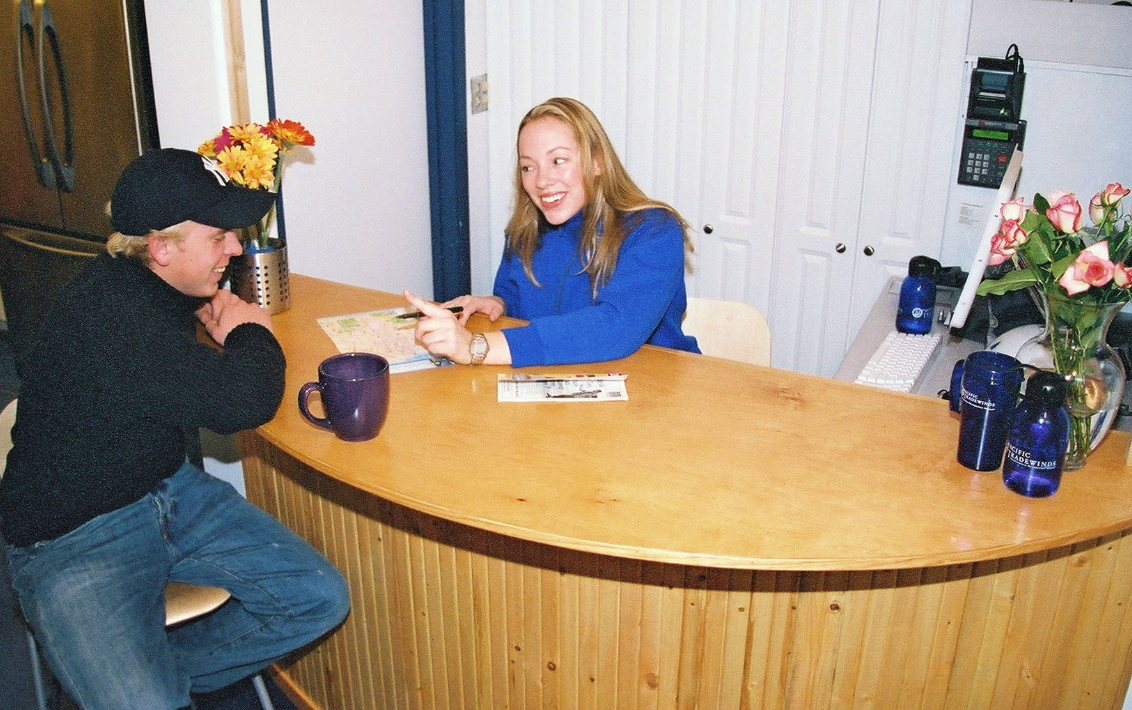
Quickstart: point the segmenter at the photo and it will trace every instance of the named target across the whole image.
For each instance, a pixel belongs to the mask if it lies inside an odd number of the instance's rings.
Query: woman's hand
[[[462,305],[460,298],[443,305],[424,300],[406,290],[402,294],[409,304],[424,315],[419,319],[414,336],[432,355],[445,357],[459,364],[470,364],[469,346],[471,341],[471,333],[463,326],[469,306],[464,306],[463,319],[457,319],[456,315],[447,310],[448,305]]]
[[[446,307],[461,306],[464,310],[457,316],[461,325],[466,325],[468,318],[475,313],[482,313],[493,322],[505,314],[505,303],[497,296],[482,296],[465,295],[456,298],[439,305]]]

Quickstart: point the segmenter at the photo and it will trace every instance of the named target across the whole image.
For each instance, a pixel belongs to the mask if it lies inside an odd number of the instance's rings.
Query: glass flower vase
[[[1097,304],[1059,292],[1042,294],[1046,320],[1045,332],[1024,343],[1017,356],[1023,364],[1056,372],[1066,378],[1069,385],[1068,410],[1070,417],[1069,441],[1064,470],[1076,470],[1083,466],[1089,453],[1099,444],[1114,423],[1122,399],[1126,376],[1120,357],[1106,342],[1107,331],[1124,304]]]

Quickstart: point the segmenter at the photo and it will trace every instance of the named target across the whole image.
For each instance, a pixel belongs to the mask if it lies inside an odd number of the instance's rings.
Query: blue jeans
[[[204,692],[223,687],[260,670],[340,624],[349,610],[348,590],[341,574],[304,540],[239,495],[232,486],[187,463],[140,500],[96,518],[57,539],[8,549],[12,582],[26,618],[42,648],[46,661],[69,694],[86,710],[148,710],[188,707],[191,692]],[[233,598],[218,610],[167,631],[164,625],[164,586],[168,580],[225,587]]]

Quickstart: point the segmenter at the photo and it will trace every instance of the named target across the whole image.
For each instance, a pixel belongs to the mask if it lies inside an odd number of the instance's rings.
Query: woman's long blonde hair
[[[579,255],[585,271],[589,274],[593,294],[610,279],[615,269],[621,245],[633,225],[626,224],[628,215],[650,208],[664,209],[674,216],[683,229],[686,248],[693,248],[687,233],[689,225],[675,209],[666,203],[648,198],[633,181],[620,161],[605,131],[592,111],[582,103],[572,98],[556,97],[534,107],[521,119],[516,140],[516,155],[518,155],[518,136],[529,123],[547,117],[558,119],[571,128],[578,143],[578,157],[586,201],[583,210],[582,236]],[[507,248],[518,256],[528,277],[539,286],[532,270],[532,258],[539,245],[541,232],[548,226],[541,212],[526,192],[522,183],[522,174],[517,158],[514,179],[514,210],[506,228]],[[601,167],[595,175],[594,165]]]

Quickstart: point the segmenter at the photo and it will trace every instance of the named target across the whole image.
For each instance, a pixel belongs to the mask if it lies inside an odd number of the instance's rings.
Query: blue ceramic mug
[[[979,471],[993,471],[1001,466],[1007,438],[1023,380],[1023,365],[1014,357],[997,351],[977,351],[968,356],[960,366],[962,370],[959,402],[960,408],[960,426],[957,459],[963,466]]]
[[[331,430],[342,440],[356,442],[375,438],[386,420],[389,403],[389,363],[384,357],[369,353],[352,352],[333,356],[323,361],[318,367],[319,381],[305,383],[298,392],[298,406],[303,416],[313,424]],[[319,392],[326,417],[318,417],[309,412],[308,401],[310,394]]]

